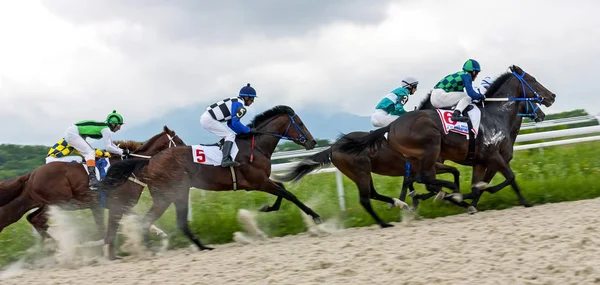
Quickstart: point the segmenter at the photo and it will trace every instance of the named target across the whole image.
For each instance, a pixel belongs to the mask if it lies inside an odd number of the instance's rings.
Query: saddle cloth
[[[451,119],[454,110],[436,109],[440,117],[443,127],[445,134],[452,132],[465,135],[468,141],[469,137],[469,128],[467,122],[456,122]],[[472,131],[476,139],[478,132],[480,124],[481,117],[481,113],[478,107],[471,104],[472,108],[468,111],[468,115],[472,124]]]
[[[59,158],[53,157],[46,157],[46,163],[54,162],[58,162],[69,163],[74,162],[80,164],[84,169],[89,176],[88,169],[81,156],[76,156],[64,156]],[[97,158],[96,161],[96,176],[99,181],[103,179],[110,166],[110,161],[106,158]]]
[[[196,163],[200,164],[216,166],[220,166],[223,158],[221,147],[217,145],[191,145],[193,160]],[[237,144],[234,142],[231,152],[231,157],[235,160],[239,151]]]

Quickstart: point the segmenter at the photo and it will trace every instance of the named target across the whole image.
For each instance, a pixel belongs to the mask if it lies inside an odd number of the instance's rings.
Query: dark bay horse
[[[486,168],[482,183],[477,184],[477,175],[472,175],[472,192],[464,196],[463,199],[472,199],[471,206],[467,210],[472,214],[477,212],[477,204],[483,192],[482,190],[489,184],[497,172]],[[521,119],[517,119],[512,127],[509,135],[505,137],[500,145],[499,150],[500,154],[508,165],[513,158],[514,148],[514,144],[521,127],[523,120]],[[525,100],[517,102],[519,109],[518,117],[528,118],[536,122],[542,122],[545,118],[545,113],[539,108],[538,104],[531,101],[523,101]],[[430,97],[431,93],[428,93],[425,99],[423,99],[417,110],[435,109],[430,102]],[[472,166],[472,160],[466,160],[459,163],[463,165]],[[407,189],[403,186],[401,197],[406,193]],[[502,188],[495,188],[494,192],[487,191],[494,194]],[[409,183],[414,181],[413,177],[409,178]],[[516,192],[520,200],[521,198],[520,192]]]
[[[263,208],[262,211],[267,212],[278,210],[283,199],[291,201],[318,223],[322,222],[320,216],[300,201],[291,192],[287,191],[282,183],[272,181],[269,177],[271,173],[271,162],[270,158],[280,139],[290,140],[309,149],[314,149],[316,142],[302,121],[292,108],[285,106],[277,106],[256,116],[250,124],[258,130],[258,135],[238,135],[235,142],[240,150],[235,160],[241,164],[233,168],[225,168],[218,166],[199,164],[193,162],[192,147],[177,147],[166,150],[148,160],[127,160],[114,165],[109,170],[105,178],[98,186],[102,189],[110,189],[120,185],[126,181],[132,172],[147,166],[143,181],[147,183],[153,199],[153,204],[144,218],[144,227],[156,221],[173,202],[175,206],[177,225],[200,250],[213,249],[202,244],[198,238],[191,232],[187,221],[189,192],[191,187],[207,190],[218,191],[244,190],[251,191],[255,190],[269,193],[278,197],[272,206]],[[145,240],[149,246],[149,231],[145,231]],[[109,253],[109,258],[113,258],[115,253]],[[233,183],[235,177],[236,184]]]
[[[379,194],[375,189],[371,173],[388,176],[396,176],[415,175],[414,168],[410,167],[407,174],[406,158],[401,154],[388,147],[386,143],[382,144],[381,148],[376,151],[370,152],[366,150],[359,155],[353,155],[345,153],[339,151],[339,139],[330,147],[320,152],[305,158],[287,173],[275,177],[276,180],[285,182],[298,181],[308,174],[320,168],[332,164],[341,172],[353,181],[356,185],[359,191],[360,203],[365,209],[382,228],[393,226],[380,218],[374,211],[370,203],[370,199],[386,202],[392,205],[406,208],[404,202],[406,194],[400,197],[400,201],[394,198]],[[445,165],[442,163],[436,163],[436,174],[451,173],[454,175],[454,181],[458,185],[460,172],[454,167]],[[426,199],[434,195],[440,190],[438,187],[425,185],[431,193],[415,195],[413,198],[414,211],[418,205],[418,199]],[[367,135],[369,132],[353,132],[346,135],[350,137],[355,137]],[[414,191],[412,183],[405,186]],[[449,201],[458,203],[450,199]]]
[[[510,71],[500,76],[490,87],[486,94],[487,98],[486,107],[482,109],[480,131],[475,141],[476,155],[472,160],[467,160],[468,151],[468,142],[463,135],[451,134],[445,135],[438,113],[434,110],[419,110],[403,115],[387,127],[381,128],[359,138],[345,137],[340,138],[340,151],[353,154],[359,154],[367,148],[379,148],[384,140],[384,135],[389,132],[388,143],[392,149],[409,156],[409,161],[418,167],[417,182],[445,187],[455,191],[457,187],[453,183],[435,178],[435,164],[440,157],[462,164],[472,165],[474,169],[472,181],[477,183],[481,182],[486,171],[502,173],[506,180],[498,185],[487,189],[489,191],[511,184],[517,194],[522,205],[529,206],[521,194],[515,180],[515,175],[501,153],[511,140],[506,138],[513,130],[516,121],[522,119],[518,117],[519,107],[518,101],[535,101],[549,107],[554,103],[556,96],[529,74],[525,73],[520,67],[514,65],[509,67]],[[476,188],[472,188],[472,195],[478,195]]]
[[[100,204],[100,191],[90,191],[88,175],[84,168],[81,164],[72,162],[50,162],[39,167],[32,172],[11,180],[0,183],[0,232],[9,225],[17,221],[28,211],[35,208],[39,208],[28,215],[27,219],[43,238],[51,238],[47,232],[48,226],[47,205],[57,205],[68,210],[91,209],[100,234],[104,235],[104,211]],[[132,142],[121,142],[120,147],[130,149],[133,156],[137,155],[150,156],[177,144],[184,145],[174,132],[165,126],[163,132],[156,135],[143,144]],[[108,194],[108,201],[128,200],[139,198],[143,187],[133,183],[129,183]],[[115,164],[123,158],[117,157],[110,157],[111,165]],[[115,207],[121,205],[113,202]]]

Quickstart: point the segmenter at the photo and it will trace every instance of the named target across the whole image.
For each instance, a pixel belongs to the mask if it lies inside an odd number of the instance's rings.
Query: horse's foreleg
[[[268,179],[260,190],[261,191],[272,194],[279,197],[280,196],[285,199],[292,202],[297,206],[305,213],[311,216],[316,223],[322,223],[321,217],[303,203],[293,194],[286,189],[282,183],[275,182],[269,179]]]
[[[477,186],[473,186],[474,192],[476,192],[473,196],[473,198],[471,204],[475,209],[483,193]],[[483,177],[483,182],[487,184],[489,184],[492,179],[497,172],[492,170],[486,169],[485,173]]]
[[[279,196],[278,196],[275,202],[272,206],[266,205],[263,206],[259,211],[263,212],[267,212],[278,211],[280,208],[283,197]]]
[[[521,192],[516,182],[514,173],[511,169],[507,162],[498,154],[493,157],[491,161],[490,170],[494,171],[495,170],[499,171],[507,179],[499,184],[495,186],[490,187],[484,190],[492,194],[499,191],[508,185],[512,186],[521,204],[526,207],[532,206],[526,201]]]
[[[101,239],[100,240],[104,238],[105,231],[104,218],[104,208],[100,207],[100,205],[98,204],[94,204],[94,205],[90,207],[94,219],[97,227],[98,239]]]

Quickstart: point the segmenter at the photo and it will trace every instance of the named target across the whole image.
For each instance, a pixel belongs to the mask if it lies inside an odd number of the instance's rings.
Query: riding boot
[[[470,119],[468,117],[461,114],[461,111],[457,110],[454,110],[453,114],[451,118],[453,121],[462,122],[466,122]]]
[[[96,167],[94,166],[88,166],[89,178],[89,187],[94,190],[95,190],[95,188],[99,182],[97,179],[96,174]]]
[[[230,155],[233,144],[233,142],[229,141],[225,141],[222,148],[223,156],[221,167],[225,167],[238,166],[239,164],[232,159],[231,155]]]

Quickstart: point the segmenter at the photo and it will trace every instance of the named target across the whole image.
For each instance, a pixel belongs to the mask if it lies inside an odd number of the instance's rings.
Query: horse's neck
[[[517,132],[514,131],[517,124],[520,125],[516,120],[522,119],[517,116],[518,112],[518,105],[514,102],[506,102],[496,108],[482,108],[481,128],[485,144],[497,144],[498,142],[508,138],[514,141],[513,135],[516,137]]]
[[[281,138],[277,137],[268,135],[260,135],[259,137],[255,138],[256,148],[258,149],[266,155],[270,157],[274,152]]]

